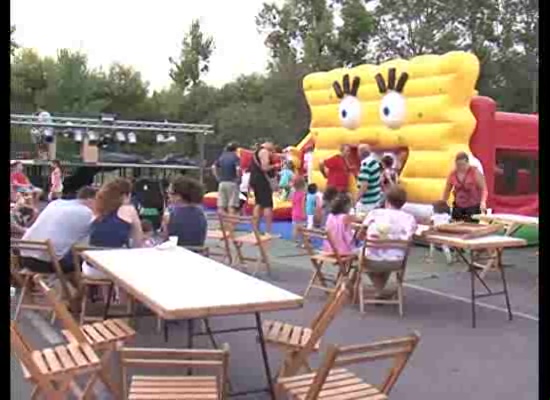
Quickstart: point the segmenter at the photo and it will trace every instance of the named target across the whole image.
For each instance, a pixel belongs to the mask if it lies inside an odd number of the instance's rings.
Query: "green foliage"
[[[14,34],[16,30],[16,28],[13,24],[10,28],[10,55],[14,55],[16,50],[19,48],[19,45],[18,45],[13,37]]]
[[[191,86],[197,86],[201,81],[201,74],[209,72],[209,63],[214,47],[214,43],[213,38],[206,35],[201,31],[200,21],[193,20],[189,31],[184,37],[182,44],[182,48],[179,59],[177,61],[170,57],[169,60],[172,65],[169,74],[173,82],[184,92]]]
[[[80,115],[114,112],[122,118],[179,121],[214,124],[217,132],[208,140],[222,144],[233,139],[245,146],[269,138],[282,145],[295,144],[308,130],[310,116],[302,88],[302,77],[311,72],[366,63],[378,63],[394,57],[410,58],[422,54],[438,54],[457,49],[475,52],[481,61],[481,74],[477,87],[480,93],[494,98],[503,110],[515,112],[533,112],[537,104],[533,94],[537,86],[538,62],[538,0],[332,0],[286,0],[264,3],[255,21],[269,51],[269,67],[266,73],[241,76],[218,89],[204,84],[214,46],[214,39],[202,32],[199,21],[195,20],[183,38],[181,52],[177,60],[170,59],[171,87],[148,94],[148,85],[139,73],[129,66],[114,64],[105,71],[89,69],[86,54],[61,49],[55,58],[41,57],[33,50],[22,48],[13,53],[17,46],[13,38],[15,27],[11,27],[10,51],[12,55],[11,82],[11,111],[32,112],[40,104],[53,113],[66,113]],[[138,143],[139,152],[158,154],[160,148],[149,135],[142,135]],[[192,154],[197,146],[190,137],[164,149]]]

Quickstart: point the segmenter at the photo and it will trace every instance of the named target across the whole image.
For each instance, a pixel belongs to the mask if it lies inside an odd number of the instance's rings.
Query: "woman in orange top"
[[[469,164],[469,158],[466,153],[461,152],[456,155],[455,162],[455,168],[448,177],[442,200],[447,202],[452,190],[454,197],[454,201],[452,209],[452,216],[453,220],[473,222],[472,216],[478,214],[485,212],[487,208],[486,201],[487,203],[488,192],[484,176],[481,173],[477,168]]]

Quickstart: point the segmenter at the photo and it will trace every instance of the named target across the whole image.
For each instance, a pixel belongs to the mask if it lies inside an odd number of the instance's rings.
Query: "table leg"
[[[501,262],[502,252],[501,250],[498,250],[498,263],[501,274],[502,281],[503,285],[503,291],[504,291],[507,308],[510,322],[513,318],[513,315],[511,310],[511,306],[510,302],[509,297],[505,275],[504,267]]]
[[[193,345],[194,325],[194,320],[190,318],[187,322],[188,326],[188,339],[187,348],[189,349],[193,349]],[[189,376],[193,374],[193,372],[192,368],[188,368],[187,375],[189,375]]]
[[[272,379],[269,363],[268,357],[265,345],[262,326],[261,317],[259,313],[255,313],[256,323],[261,349],[264,365],[269,392],[272,400],[275,400],[275,394]]]
[[[111,283],[109,286],[107,298],[107,301],[104,310],[104,314],[103,318],[104,320],[108,319],[108,314],[111,303],[111,300],[113,295],[114,287],[114,283]]]
[[[471,298],[472,318],[472,327],[475,328],[476,326],[476,322],[475,301],[475,274],[473,270],[475,268],[473,265],[469,265],[470,272],[471,278]]]

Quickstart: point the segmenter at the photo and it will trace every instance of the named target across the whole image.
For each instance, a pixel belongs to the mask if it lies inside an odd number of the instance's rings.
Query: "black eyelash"
[[[333,87],[337,97],[341,99],[346,95],[357,96],[360,84],[360,77],[354,77],[350,88],[350,78],[347,73],[343,78],[343,83],[342,87],[338,81],[333,81]]]
[[[403,92],[405,85],[408,80],[409,76],[406,72],[401,73],[396,85],[396,68],[390,68],[388,72],[388,82],[387,86],[384,78],[382,74],[378,73],[375,77],[376,82],[380,93],[383,94],[391,90],[401,93]]]

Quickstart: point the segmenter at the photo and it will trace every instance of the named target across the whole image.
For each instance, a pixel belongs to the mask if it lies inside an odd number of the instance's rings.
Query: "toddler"
[[[281,194],[281,200],[287,200],[289,196],[291,187],[291,183],[294,177],[293,167],[293,163],[290,161],[286,161],[280,173],[279,184],[278,184]]]
[[[353,217],[349,215],[352,205],[352,201],[348,194],[342,193],[338,193],[331,203],[330,210],[326,222],[325,228],[331,237],[333,244],[340,255],[346,255],[353,254],[356,250],[354,244],[354,237],[351,224],[353,221]],[[328,241],[323,242],[323,251],[329,253],[334,253],[334,250]]]
[[[307,229],[311,229],[314,227],[316,218],[318,215],[318,202],[317,185],[313,183],[308,185],[307,189],[306,202],[305,201],[306,207],[307,225]]]
[[[154,247],[157,245],[157,241],[154,237],[155,233],[153,225],[150,221],[146,219],[142,219],[141,222],[142,229],[143,233],[143,247]]]
[[[450,209],[445,201],[440,200],[433,204],[433,212],[430,218],[430,226],[437,226],[450,223],[451,221]],[[446,245],[442,245],[441,248],[445,255],[448,264],[452,264],[453,260],[450,248]],[[426,261],[433,264],[434,259],[433,257],[435,249],[435,245],[430,243],[429,254]]]
[[[292,216],[293,238],[296,242],[299,247],[302,243],[298,240],[299,232],[298,233],[299,227],[303,226],[306,220],[305,208],[306,204],[306,196],[305,187],[306,189],[305,181],[303,177],[300,176],[295,179],[293,187],[295,188],[291,196],[292,208]]]

